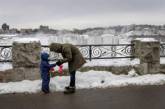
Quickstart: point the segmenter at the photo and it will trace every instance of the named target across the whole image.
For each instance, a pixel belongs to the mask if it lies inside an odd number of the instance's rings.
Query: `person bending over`
[[[69,86],[66,86],[65,89],[64,93],[67,94],[74,93],[76,88],[75,84],[75,80],[76,70],[80,68],[80,66],[81,68],[83,64],[87,62],[85,60],[81,53],[77,47],[71,44],[63,44],[57,43],[53,43],[51,44],[50,44],[49,48],[51,49],[49,50],[57,53],[61,53],[61,54],[63,58],[63,59],[58,60],[58,61],[55,63],[59,66],[64,63],[68,62],[69,71],[70,75],[70,82]]]

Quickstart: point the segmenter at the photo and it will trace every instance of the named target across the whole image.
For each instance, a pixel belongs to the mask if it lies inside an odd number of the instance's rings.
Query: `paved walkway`
[[[146,86],[144,87],[130,87],[120,88],[100,89],[79,90],[74,94],[70,95],[65,95],[61,92],[53,93],[47,95],[39,94],[16,94],[0,95],[0,109],[165,109],[165,86]]]

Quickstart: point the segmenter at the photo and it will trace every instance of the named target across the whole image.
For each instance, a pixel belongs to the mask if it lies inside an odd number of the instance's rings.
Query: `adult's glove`
[[[56,65],[60,66],[62,63],[60,60],[56,62]]]

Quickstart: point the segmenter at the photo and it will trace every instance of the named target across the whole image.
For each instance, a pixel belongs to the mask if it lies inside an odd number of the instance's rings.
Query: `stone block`
[[[14,70],[14,75],[13,76],[15,77],[16,81],[19,81],[20,79],[18,78],[23,78],[21,80],[35,80],[40,78],[40,73],[39,68],[31,68],[19,67],[21,68],[16,68],[12,69]]]
[[[41,78],[40,75],[40,73],[39,68],[30,68],[18,67],[20,68],[9,69],[11,70],[1,71],[0,74],[0,82],[9,82],[13,81],[12,82],[24,80],[36,80]]]
[[[165,64],[161,64],[160,67],[160,73],[164,73],[165,75]]]
[[[24,69],[25,73],[25,79],[28,80],[36,80],[41,78],[40,73],[40,69],[38,68],[26,68]]]
[[[137,73],[142,75],[147,74],[148,74],[148,64],[146,63],[142,63],[144,64],[140,64],[135,67],[135,69]]]
[[[0,72],[0,82],[18,81],[25,80],[33,80],[40,79],[40,72],[39,65],[40,61],[41,45],[39,41],[35,39],[35,40],[30,38],[26,38],[21,41],[15,41],[13,42],[12,53],[12,61],[13,69],[8,70]]]
[[[40,58],[41,46],[40,42],[23,43],[19,42],[13,42],[12,55],[13,66],[14,68],[19,67],[37,67],[39,66]]]
[[[148,72],[151,74],[155,74],[160,72],[160,63],[154,62],[156,63],[148,63]]]
[[[137,56],[140,60],[140,65],[136,68],[138,68],[138,72],[142,74],[153,73],[158,73],[160,70],[160,42],[156,40],[151,38],[152,39],[148,38],[147,39],[143,38],[145,39],[141,38],[137,38],[139,39],[132,42],[133,43],[135,44],[135,48],[136,58]]]

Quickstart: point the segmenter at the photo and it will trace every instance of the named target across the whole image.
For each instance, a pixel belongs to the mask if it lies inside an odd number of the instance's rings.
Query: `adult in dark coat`
[[[56,43],[52,43],[49,47],[51,52],[52,51],[53,51],[57,53],[61,53],[63,58],[64,59],[58,60],[56,64],[59,65],[64,64],[62,63],[68,62],[69,71],[70,75],[70,85],[64,88],[67,90],[63,92],[68,93],[74,93],[75,91],[75,78],[76,70],[83,66],[84,62],[85,64],[86,62],[84,58],[81,53],[77,47],[71,44],[64,44]]]
[[[49,64],[48,59],[49,55],[46,53],[41,53],[41,58],[40,69],[42,81],[42,91],[45,93],[49,93],[49,87],[50,77],[49,72],[51,68],[56,66],[56,64]]]

